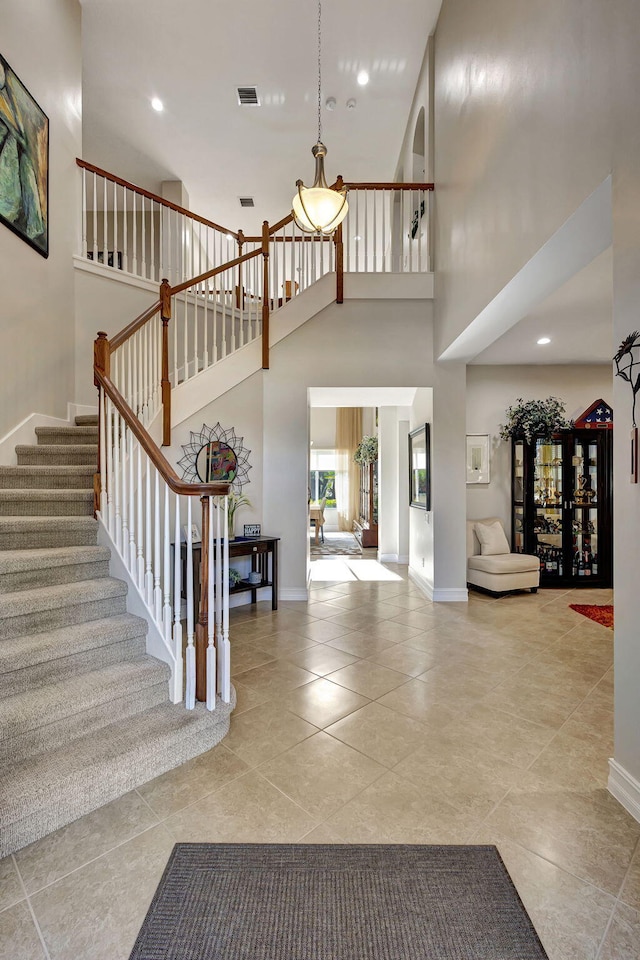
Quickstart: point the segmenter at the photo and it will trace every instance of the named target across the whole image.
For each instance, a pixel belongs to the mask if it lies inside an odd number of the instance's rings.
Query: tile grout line
[[[11,857],[19,879],[26,900],[27,906],[41,944],[45,960],[51,960],[44,936],[37,918],[29,895],[16,859],[12,852]]]

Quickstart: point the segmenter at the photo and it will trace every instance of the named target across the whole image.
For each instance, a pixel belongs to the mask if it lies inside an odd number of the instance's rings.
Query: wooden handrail
[[[170,288],[170,295],[172,296],[228,270],[240,264],[258,256],[262,253],[261,248],[251,252],[226,263],[198,276]]]
[[[187,216],[196,221],[228,235],[237,240],[239,236],[236,232],[196,214],[189,210],[163,198],[156,194],[123,179],[77,157],[76,164],[81,167],[125,188],[156,202],[161,205]]]
[[[344,186],[349,190],[404,190],[415,191],[419,190],[434,191],[434,183],[412,182],[352,182],[345,182]]]
[[[227,482],[201,483],[190,483],[180,479],[169,462],[168,462],[109,377],[104,374],[100,369],[94,368],[94,377],[96,384],[103,387],[105,393],[110,399],[142,446],[149,458],[171,490],[176,494],[202,497],[227,495],[231,484]]]
[[[129,339],[148,320],[156,314],[161,309],[161,301],[159,300],[150,307],[135,319],[126,327],[118,333],[109,341],[110,351],[113,352]]]

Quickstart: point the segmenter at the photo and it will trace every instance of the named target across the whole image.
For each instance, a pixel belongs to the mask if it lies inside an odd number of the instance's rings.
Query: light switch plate
[[[244,537],[250,537],[255,536],[257,537],[261,535],[261,524],[244,524]]]

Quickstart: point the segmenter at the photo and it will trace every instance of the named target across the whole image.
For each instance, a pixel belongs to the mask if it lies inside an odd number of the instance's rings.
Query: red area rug
[[[608,628],[613,629],[614,623],[613,605],[579,604],[569,604],[570,608],[582,615]]]

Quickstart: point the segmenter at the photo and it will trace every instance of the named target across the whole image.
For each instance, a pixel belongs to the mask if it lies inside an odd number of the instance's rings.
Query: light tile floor
[[[610,603],[608,591],[544,591],[495,599],[472,593],[469,603],[430,604],[406,578],[406,568],[387,568],[401,579],[314,582],[309,603],[283,603],[276,614],[265,604],[233,610],[233,675],[239,699],[229,736],[219,747],[0,862],[0,956],[15,960],[126,960],[174,841],[496,843],[552,960],[637,960],[640,954],[640,827],[606,791],[607,760],[612,754],[612,633],[568,609],[569,601]]]

